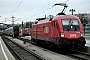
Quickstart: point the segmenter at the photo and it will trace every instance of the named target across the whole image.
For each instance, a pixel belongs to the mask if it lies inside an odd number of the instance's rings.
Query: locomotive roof
[[[74,19],[72,18],[77,19],[78,19],[78,17],[74,15],[59,15],[55,17],[55,18],[59,19],[57,18],[62,19],[67,19],[71,18]]]
[[[44,19],[33,23],[35,24],[39,24],[46,23],[50,22],[56,19],[78,19],[78,17],[73,15],[56,15],[58,16],[54,16],[51,21],[49,20],[51,19]]]

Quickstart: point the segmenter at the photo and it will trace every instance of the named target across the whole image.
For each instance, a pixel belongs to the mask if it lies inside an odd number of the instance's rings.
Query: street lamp
[[[71,9],[68,11],[72,12],[72,16],[74,11],[75,13],[75,9]]]
[[[85,29],[87,22],[86,18],[84,17],[82,18],[84,23],[83,22],[84,32],[84,36],[85,34]]]

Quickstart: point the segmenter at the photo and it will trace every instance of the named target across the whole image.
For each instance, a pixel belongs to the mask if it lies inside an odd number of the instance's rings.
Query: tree
[[[88,21],[90,24],[90,17]]]
[[[32,27],[32,23],[34,22],[26,22],[25,24],[27,25],[24,27],[28,28],[31,28]]]

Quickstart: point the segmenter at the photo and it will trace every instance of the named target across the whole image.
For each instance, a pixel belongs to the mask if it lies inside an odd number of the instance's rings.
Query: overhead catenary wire
[[[35,16],[44,12],[52,8],[52,7],[49,8],[40,12],[36,14],[34,13],[38,12],[38,11],[43,9],[49,5],[56,1],[57,0],[53,0],[53,1],[43,7],[39,9],[34,12],[33,11],[30,15],[32,14],[35,14],[23,20],[25,20],[31,18],[33,16]],[[28,15],[28,16],[29,16],[29,15]]]
[[[24,0],[21,0],[17,6],[16,5],[18,3],[18,0],[17,1],[13,7],[14,10],[13,10],[11,11],[9,16],[12,16],[10,15],[14,16],[12,15],[14,13],[23,1]],[[4,18],[7,19],[9,18]],[[14,7],[16,6],[16,8]],[[9,19],[8,21],[10,21]],[[5,19],[5,21],[6,21],[6,20]],[[15,9],[14,9],[14,8],[15,8]]]
[[[39,9],[36,11],[30,14],[30,15],[33,14],[35,15],[33,15],[31,16],[25,19],[25,20],[30,18],[34,16],[36,16],[46,11],[51,9],[53,6],[52,7],[42,11],[36,14],[33,13],[35,13],[39,11],[40,10],[41,10],[51,4],[57,0],[53,0],[53,1],[46,5],[40,9]],[[70,0],[67,0],[62,3],[67,2]],[[28,16],[29,16],[29,15],[28,14]]]
[[[34,12],[33,11],[30,15],[33,13],[35,13],[39,11],[40,10],[41,10],[51,4],[57,0],[53,0],[53,1],[43,7],[39,9]],[[70,0],[67,0],[62,3],[67,2]],[[29,15],[28,14],[28,16],[29,16]]]
[[[31,18],[34,16],[38,15],[49,10],[53,8],[53,6],[49,8],[40,12],[36,14],[31,16],[28,18],[27,19]],[[25,19],[25,20],[26,20],[26,19]]]
[[[32,14],[33,13],[39,12],[38,11],[43,9],[49,5],[56,1],[57,0],[53,0],[53,1],[41,8],[35,11],[28,15],[28,16]]]
[[[15,4],[10,12],[8,16],[11,15],[14,9],[18,2],[18,0],[17,0]]]
[[[40,10],[41,10],[56,1],[56,0],[54,0],[48,4],[34,12],[33,12],[33,14]],[[18,6],[16,7],[16,9],[13,10],[12,14],[10,15],[11,16],[16,10],[22,2],[23,0],[18,4]],[[49,8],[41,12],[40,13],[42,13],[52,8]],[[32,16],[35,16],[38,15],[39,13],[36,14]],[[30,14],[31,15],[31,14]],[[29,15],[28,15],[29,16]],[[30,18],[30,17],[29,17]],[[28,18],[27,19],[28,19]]]
[[[8,15],[7,14],[7,18],[6,17],[5,20],[6,23],[6,19],[10,20],[9,19],[9,16],[11,16],[12,12],[15,8],[16,4],[17,6],[18,1],[19,0],[17,0],[13,7],[12,8],[12,9]]]
[[[48,4],[43,7],[32,13],[35,13],[40,10],[41,10],[56,1],[56,0],[54,0]],[[38,15],[52,8],[52,7],[33,15],[34,16]],[[23,0],[18,4],[18,6],[15,8],[10,16],[16,11],[16,10],[22,2]],[[27,18],[28,19],[31,17]],[[67,1],[68,1],[68,0]],[[66,2],[66,1],[65,1]],[[32,16],[31,16],[32,17]]]
[[[17,6],[12,12],[10,16],[14,13],[23,1],[24,0],[21,0],[19,4]]]

